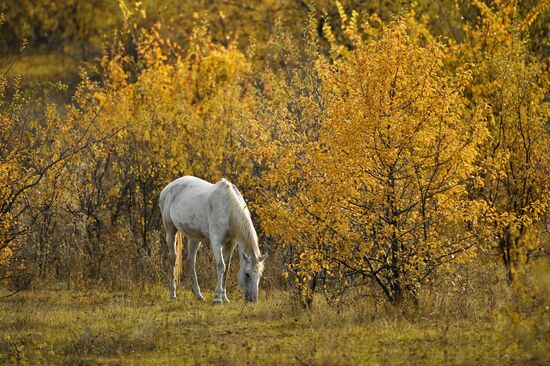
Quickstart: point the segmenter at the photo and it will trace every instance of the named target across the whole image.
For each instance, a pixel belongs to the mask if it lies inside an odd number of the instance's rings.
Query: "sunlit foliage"
[[[215,181],[225,176],[234,179],[244,163],[237,153],[247,137],[247,123],[246,114],[249,97],[241,85],[250,66],[243,54],[232,46],[225,47],[211,43],[206,27],[196,14],[196,23],[192,36],[184,49],[163,36],[159,24],[148,30],[142,29],[129,19],[126,28],[109,48],[102,60],[101,85],[86,77],[78,92],[78,108],[84,111],[85,118],[99,111],[93,131],[101,135],[113,134],[112,138],[104,141],[82,154],[82,159],[76,160],[71,181],[77,182],[72,190],[76,204],[75,210],[87,224],[87,238],[96,252],[107,253],[106,240],[136,243],[138,252],[150,256],[152,243],[158,244],[160,217],[158,206],[158,195],[161,189],[174,178],[185,174],[198,176]],[[128,227],[131,234],[120,234],[119,225]],[[101,259],[93,272],[101,273]]]
[[[484,145],[478,168],[479,177],[471,188],[472,193],[479,195],[486,206],[484,217],[487,233],[484,242],[498,245],[506,269],[509,281],[513,281],[517,268],[527,255],[536,255],[541,247],[540,239],[541,223],[548,213],[550,185],[550,137],[548,130],[549,103],[545,100],[549,85],[548,75],[543,64],[529,52],[527,33],[529,26],[544,8],[542,3],[524,18],[519,17],[517,2],[496,2],[491,6],[479,1],[474,1],[481,14],[476,24],[465,26],[466,40],[458,46],[456,58],[473,70],[474,78],[467,88],[471,104],[475,106],[486,103],[491,111],[488,126],[491,135]]]
[[[91,280],[123,287],[133,282],[162,280],[162,234],[157,198],[162,187],[178,176],[190,174],[212,181],[225,177],[237,184],[247,200],[260,236],[262,248],[273,253],[267,273],[287,283],[307,306],[318,292],[340,302],[345,292],[380,297],[392,303],[418,302],[420,292],[457,271],[480,253],[501,257],[510,283],[515,282],[523,266],[546,254],[550,155],[548,123],[547,27],[548,1],[494,1],[462,0],[400,2],[384,1],[221,1],[184,3],[177,1],[95,1],[52,0],[9,2],[0,4],[0,72],[0,279],[16,274],[77,284]],[[51,88],[52,83],[29,85],[55,71],[57,77],[67,67],[69,87]],[[29,50],[18,59],[24,38],[29,40]],[[76,81],[75,60],[84,60]]]
[[[290,267],[306,297],[318,280],[329,281],[336,279],[343,285],[373,280],[391,302],[401,302],[405,294],[414,296],[418,286],[439,267],[472,246],[472,234],[464,231],[465,226],[475,221],[476,207],[466,197],[465,182],[473,172],[478,146],[486,135],[483,119],[479,114],[468,115],[465,110],[466,100],[461,94],[469,73],[446,77],[443,69],[444,47],[431,39],[421,41],[413,37],[405,20],[399,20],[382,29],[379,37],[364,41],[356,29],[357,13],[347,21],[342,13],[352,49],[341,51],[337,44],[333,45],[335,62],[320,59],[317,65],[322,87],[320,104],[313,96],[304,96],[300,101],[305,116],[319,116],[317,125],[305,125],[299,120],[286,120],[273,127],[280,130],[278,139],[268,130],[257,155],[268,167],[258,182],[270,188],[272,194],[258,210],[264,230],[295,252]],[[294,223],[290,228],[285,222]]]

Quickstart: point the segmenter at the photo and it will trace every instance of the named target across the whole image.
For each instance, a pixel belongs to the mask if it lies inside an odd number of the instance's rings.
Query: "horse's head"
[[[240,270],[238,277],[239,283],[243,291],[245,301],[252,302],[258,302],[259,283],[264,267],[263,263],[268,254],[261,255],[259,258],[255,256],[249,256],[243,253],[243,260],[241,260]]]

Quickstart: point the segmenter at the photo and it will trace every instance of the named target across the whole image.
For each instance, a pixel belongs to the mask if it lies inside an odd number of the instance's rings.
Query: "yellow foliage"
[[[126,51],[124,42],[116,41],[102,59],[103,82],[100,86],[86,76],[76,97],[80,105],[68,113],[82,113],[82,126],[92,122],[94,133],[103,136],[115,136],[97,143],[76,162],[72,179],[81,183],[73,189],[73,197],[88,197],[95,207],[90,223],[99,227],[114,225],[120,220],[133,227],[134,233],[139,233],[143,248],[147,251],[159,224],[158,195],[162,187],[178,176],[193,175],[213,181],[226,177],[237,182],[237,173],[250,163],[237,155],[240,147],[248,138],[249,128],[246,117],[251,98],[243,85],[250,66],[244,55],[233,46],[225,47],[212,43],[202,19],[198,19],[193,35],[185,49],[161,35],[162,30],[159,23],[149,30],[129,24],[127,34],[138,53],[134,57]],[[120,208],[129,207],[126,215]]]
[[[467,89],[472,106],[489,104],[489,126],[490,137],[484,144],[478,168],[477,187],[471,190],[486,203],[484,214],[487,244],[499,246],[507,270],[508,280],[512,280],[523,255],[540,246],[538,239],[525,240],[530,231],[540,231],[540,223],[548,214],[550,183],[550,138],[547,127],[549,105],[545,98],[550,80],[544,70],[544,65],[531,55],[527,45],[526,24],[532,23],[546,5],[542,2],[523,20],[519,17],[517,1],[504,2],[498,1],[491,5],[480,1],[474,1],[481,14],[478,24],[465,26],[466,39],[463,44],[457,45],[454,55],[463,65],[472,65],[472,71],[475,76]]]
[[[49,0],[35,4],[26,0],[20,6],[0,5],[10,22],[0,21],[2,28],[40,41],[47,30],[49,41],[82,46],[81,53],[95,56],[101,35],[106,41],[98,64],[87,70],[68,105],[47,104],[39,93],[21,89],[21,79],[0,78],[0,270],[19,256],[15,248],[24,248],[42,277],[54,261],[68,263],[79,257],[84,270],[75,276],[101,278],[103,262],[117,253],[113,242],[126,242],[115,261],[118,274],[124,270],[124,252],[136,260],[160,242],[161,225],[157,197],[164,184],[185,173],[213,181],[226,177],[238,184],[248,202],[261,237],[281,251],[287,277],[307,302],[319,288],[336,295],[349,288],[374,283],[387,299],[396,302],[415,297],[419,288],[440,272],[453,269],[452,263],[468,260],[481,248],[499,247],[510,274],[539,249],[543,221],[549,217],[550,165],[547,92],[549,79],[544,66],[530,51],[543,45],[547,36],[530,40],[528,35],[544,18],[549,1],[415,1],[405,8],[391,2],[319,1],[320,12],[313,4],[271,1],[217,2],[167,2],[96,1],[96,5],[68,0]],[[403,13],[389,23],[390,13]],[[45,71],[32,67],[37,76]],[[13,49],[11,37],[5,43]]]
[[[256,183],[272,191],[257,207],[265,233],[290,246],[295,254],[290,269],[295,272],[298,286],[307,291],[313,277],[336,278],[342,281],[352,275],[362,275],[374,279],[390,301],[400,302],[406,293],[414,295],[418,285],[440,266],[472,246],[473,236],[456,227],[474,220],[476,212],[466,196],[465,184],[474,171],[478,145],[488,135],[481,114],[466,115],[463,87],[471,76],[466,72],[451,78],[444,75],[445,48],[432,39],[419,39],[412,36],[406,20],[401,19],[383,29],[379,38],[355,43],[355,49],[339,54],[334,62],[320,61],[317,69],[321,82],[321,102],[311,95],[300,98],[301,115],[307,121],[317,120],[319,125],[311,126],[293,116],[260,133],[261,142],[257,147],[257,158],[266,163],[267,169]]]

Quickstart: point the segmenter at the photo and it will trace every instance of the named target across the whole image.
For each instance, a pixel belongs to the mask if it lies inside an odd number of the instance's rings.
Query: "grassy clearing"
[[[78,72],[79,62],[73,58],[59,53],[51,52],[34,52],[30,53],[24,53],[20,55],[0,58],[0,65],[6,65],[9,69],[9,76],[22,75],[25,83],[42,82],[48,81],[53,82],[55,81],[72,82],[78,78]]]
[[[489,316],[468,318],[405,314],[386,309],[377,309],[362,303],[336,310],[320,303],[312,312],[299,310],[285,292],[270,293],[254,306],[244,304],[240,299],[222,306],[196,302],[189,291],[180,290],[177,301],[168,301],[166,290],[160,286],[126,292],[111,293],[101,290],[79,291],[34,291],[0,298],[0,362],[15,362],[33,364],[77,364],[84,365],[107,364],[149,365],[158,364],[268,364],[349,365],[362,364],[376,365],[423,364],[510,364],[529,362],[523,355],[508,353],[506,341],[496,333],[494,321]]]

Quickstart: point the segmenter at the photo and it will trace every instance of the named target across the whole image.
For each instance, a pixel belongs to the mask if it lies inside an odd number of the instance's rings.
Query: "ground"
[[[320,303],[315,310],[305,311],[296,306],[289,295],[283,292],[265,293],[257,305],[244,304],[240,298],[222,306],[215,306],[208,302],[197,302],[189,291],[180,289],[178,300],[169,301],[167,290],[158,286],[124,292],[111,292],[97,289],[84,291],[36,291],[22,292],[10,297],[1,297],[0,305],[0,363],[107,365],[221,364],[225,365],[242,364],[264,365],[277,364],[329,365],[472,364],[512,364],[529,361],[507,351],[506,341],[499,337],[490,318],[474,318],[442,317],[375,310],[356,304],[332,308]]]

